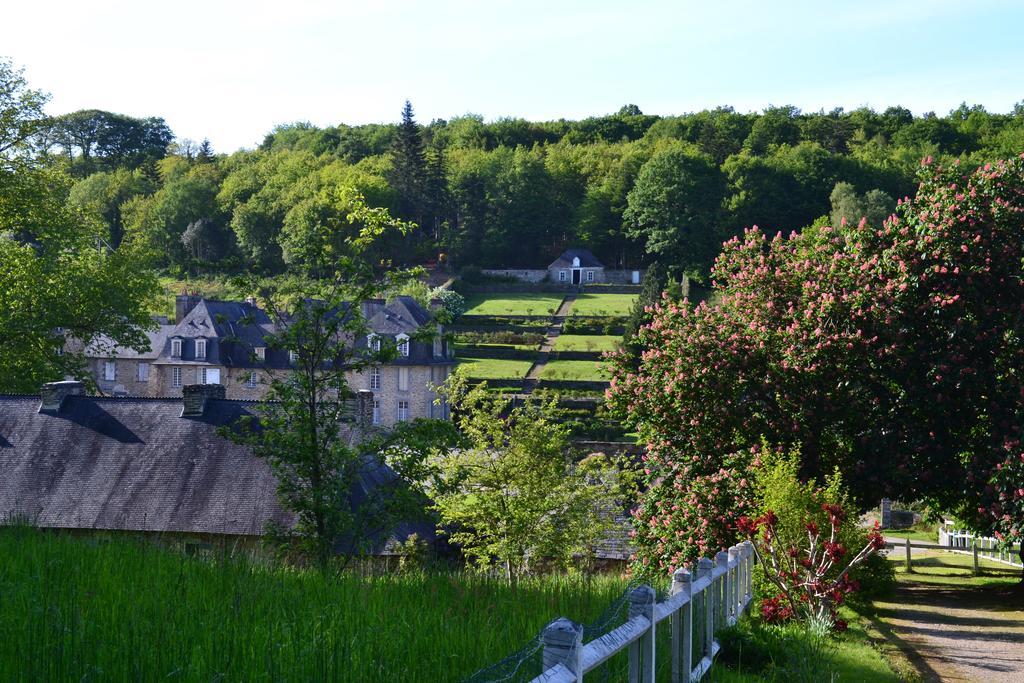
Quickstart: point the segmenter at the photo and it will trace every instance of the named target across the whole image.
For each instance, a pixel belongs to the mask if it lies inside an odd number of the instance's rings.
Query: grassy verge
[[[755,617],[744,618],[738,625],[727,630],[720,636],[723,647],[718,666],[712,669],[709,680],[730,683],[742,683],[758,681],[825,681],[848,682],[876,681],[880,683],[903,680],[900,673],[891,667],[886,657],[875,647],[863,621],[852,611],[844,609],[840,615],[849,622],[848,631],[823,637],[811,634],[805,626],[797,624],[778,626],[765,624]]]
[[[591,294],[585,293],[579,295],[573,303],[569,313],[580,316],[604,316],[625,317],[630,315],[633,306],[638,296],[633,294]]]
[[[979,558],[980,576],[973,576],[973,559],[972,555],[935,551],[929,551],[912,554],[912,572],[908,573],[905,567],[905,556],[900,548],[889,552],[889,560],[895,564],[897,581],[904,583],[926,584],[961,588],[967,586],[997,586],[1010,587],[1020,582],[1021,570],[1007,565]]]
[[[498,295],[472,295],[467,302],[466,315],[484,315],[497,316],[520,315],[551,315],[556,311],[564,298],[559,295],[531,294],[502,294]]]
[[[938,539],[936,530],[932,530],[912,529],[901,530],[884,530],[884,536],[903,539],[909,538],[913,541],[918,541],[928,543],[936,543]]]
[[[605,381],[610,379],[610,374],[604,370],[598,361],[581,361],[557,360],[548,362],[541,373],[541,379],[556,380],[589,381]]]
[[[584,335],[564,334],[555,338],[554,351],[573,351],[596,352],[615,351],[621,344],[621,337],[612,335]]]
[[[532,361],[522,360],[479,358],[461,359],[458,366],[461,372],[465,373],[468,377],[478,379],[520,379],[524,377],[532,365]]]
[[[233,562],[218,563],[188,558],[150,546],[123,541],[102,544],[28,530],[0,530],[0,680],[40,680],[309,681],[457,681],[502,658],[532,638],[554,616],[562,614],[593,620],[622,592],[623,581],[615,576],[563,577],[528,579],[512,590],[498,580],[463,573],[416,573],[367,577],[352,573],[333,576]]]

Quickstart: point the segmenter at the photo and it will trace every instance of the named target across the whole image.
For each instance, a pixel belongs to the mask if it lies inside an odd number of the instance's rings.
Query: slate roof
[[[430,321],[430,314],[417,302],[410,296],[400,295],[376,312],[367,322],[369,328],[376,334],[393,336],[402,333],[411,335]]]
[[[148,349],[141,351],[117,345],[113,340],[105,336],[101,336],[92,341],[86,348],[84,352],[86,356],[129,359],[150,360],[158,358],[167,345],[168,335],[175,325],[167,324],[166,318],[162,318],[162,322],[158,321],[159,327],[155,330],[147,330],[145,333],[149,341]]]
[[[34,525],[49,528],[201,533],[248,536],[261,535],[269,519],[284,525],[294,524],[294,515],[279,506],[275,478],[266,462],[254,456],[249,449],[220,436],[217,429],[255,411],[256,402],[209,399],[202,417],[182,417],[182,399],[112,398],[76,395],[66,397],[58,413],[41,413],[39,396],[0,396],[0,520],[16,515],[27,517]],[[369,457],[352,498],[354,505],[366,500],[377,486],[396,475],[375,459]],[[400,539],[415,531],[426,541],[434,540],[432,524],[404,523],[388,537]],[[379,549],[386,544],[382,534],[376,534],[373,545]]]
[[[573,267],[573,258],[578,257],[580,262],[578,267],[595,268],[603,268],[604,266],[594,255],[590,250],[579,248],[566,249],[555,261],[550,264],[548,268],[569,268]]]

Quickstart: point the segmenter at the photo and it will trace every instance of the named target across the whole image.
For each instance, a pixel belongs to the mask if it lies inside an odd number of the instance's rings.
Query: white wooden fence
[[[974,555],[976,563],[978,557],[1020,568],[1024,568],[1019,556],[1014,553],[1012,545],[1000,547],[1000,543],[997,539],[990,537],[979,537],[966,530],[955,529],[953,523],[947,520],[938,527],[938,545],[951,552],[963,554]]]
[[[555,619],[543,632],[543,672],[533,683],[582,683],[584,675],[628,647],[629,683],[654,683],[657,657],[655,645],[657,625],[668,619],[671,631],[671,674],[673,683],[700,681],[711,668],[720,647],[714,636],[723,627],[734,624],[752,600],[751,576],[754,564],[754,547],[747,541],[717,554],[714,562],[707,558],[700,558],[693,573],[683,567],[674,573],[670,598],[657,603],[654,589],[645,585],[634,589],[629,596],[629,618],[624,624],[585,644],[582,640],[584,627],[566,618]],[[694,653],[695,623],[699,643],[703,643],[702,652]],[[695,622],[695,614],[703,617]]]

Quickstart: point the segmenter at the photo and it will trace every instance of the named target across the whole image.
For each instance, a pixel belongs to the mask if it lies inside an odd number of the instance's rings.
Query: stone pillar
[[[356,398],[356,409],[354,418],[354,422],[360,426],[368,428],[373,425],[373,414],[374,392],[369,390],[358,390]]]
[[[38,412],[47,413],[59,413],[64,400],[67,396],[76,395],[84,395],[84,386],[82,382],[76,381],[59,381],[44,384],[41,389],[41,404]]]
[[[182,417],[195,417],[203,415],[208,401],[215,399],[224,399],[226,395],[226,386],[218,384],[191,384],[183,387],[183,404]]]
[[[892,503],[891,499],[883,498],[880,505],[880,526],[885,529],[891,528],[892,520]]]

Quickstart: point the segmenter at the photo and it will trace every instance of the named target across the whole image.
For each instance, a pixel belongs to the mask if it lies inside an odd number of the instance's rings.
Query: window
[[[137,380],[141,382],[146,382],[149,378],[149,363],[140,362],[138,365]]]
[[[171,356],[176,358],[180,358],[182,350],[182,339],[171,339]]]
[[[401,391],[407,391],[409,387],[409,368],[405,367],[400,367],[398,370],[398,389]]]
[[[405,334],[396,336],[397,348],[398,352],[400,356],[405,357],[409,357],[409,338]]]
[[[249,389],[254,388],[258,385],[259,379],[257,372],[250,372],[246,385]]]
[[[204,367],[199,369],[199,384],[220,384],[220,370],[217,368],[206,368]]]
[[[179,389],[182,385],[182,369],[179,367],[173,367],[172,370],[172,386]]]
[[[380,351],[381,347],[381,342],[380,338],[376,335],[371,333],[367,339],[367,343],[368,347],[375,353]]]
[[[289,361],[292,365],[296,364],[298,360],[298,356],[297,352],[293,351],[289,351]]]
[[[197,339],[195,343],[196,344],[195,348],[196,350],[195,354],[197,359],[205,359],[207,354],[206,350],[207,348],[207,341],[204,339]]]
[[[116,361],[105,361],[104,366],[104,380],[112,381],[116,379]]]
[[[398,421],[407,421],[409,418],[409,402],[401,399],[398,403],[398,407],[397,416]]]
[[[562,282],[566,282],[567,280],[567,271],[563,270],[559,271],[559,281]]]
[[[266,347],[255,347],[254,350],[256,358],[259,362],[265,362],[266,356]]]
[[[381,373],[380,368],[375,368],[371,369],[370,386],[370,390],[380,390],[381,386]]]
[[[441,357],[443,354],[443,342],[441,336],[434,337],[433,346],[433,353],[434,357]]]
[[[380,424],[380,402],[377,398],[373,402],[373,407],[372,422],[375,426]]]
[[[587,274],[587,281],[591,283],[594,279],[594,271],[588,269]]]

